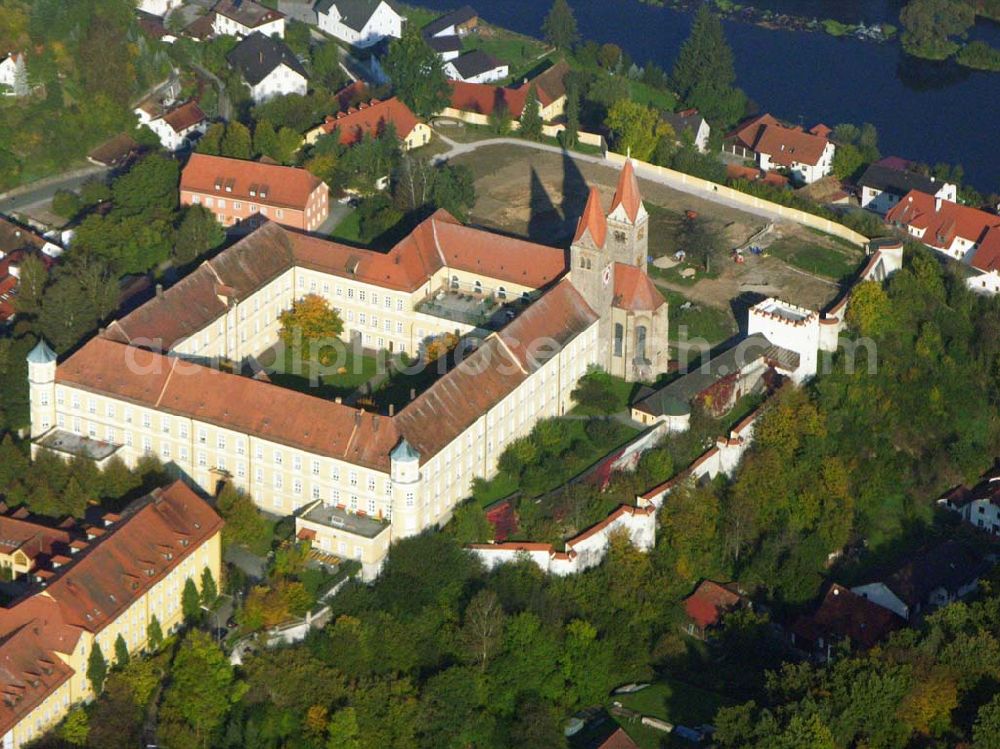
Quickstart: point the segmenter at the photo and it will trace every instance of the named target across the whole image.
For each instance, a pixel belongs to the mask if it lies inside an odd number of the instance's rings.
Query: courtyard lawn
[[[689,685],[674,679],[667,678],[654,683],[644,690],[628,695],[615,695],[609,699],[620,702],[625,708],[675,724],[692,727],[712,722],[718,709],[733,703],[720,694]],[[642,725],[638,720],[632,722],[620,717],[619,722],[626,731],[643,749],[658,749],[662,746],[674,747],[691,746],[683,740]]]
[[[360,220],[358,210],[353,210],[347,214],[341,222],[335,226],[330,236],[333,240],[350,244],[361,244],[360,229]]]
[[[322,367],[323,371],[317,374],[317,383],[311,381],[311,366],[309,362],[301,360],[301,354],[287,348],[282,362],[271,365],[267,351],[259,358],[264,366],[275,371],[267,373],[274,384],[328,399],[347,397],[356,391],[358,387],[369,380],[377,374],[379,361],[376,357],[353,352],[346,343],[336,354],[332,354],[331,364]]]
[[[507,64],[509,68],[509,80],[513,83],[517,83],[540,65],[549,52],[549,48],[538,40],[503,29],[483,24],[479,33],[466,36],[463,41],[463,51],[479,49]]]
[[[587,403],[580,403],[573,408],[569,415],[578,416],[603,416],[607,414],[627,410],[631,403],[633,396],[641,385],[629,382],[602,371],[593,373],[587,376],[598,378],[602,385],[613,394],[615,401],[615,407],[608,412]]]
[[[766,248],[766,252],[804,271],[835,280],[849,278],[857,269],[862,257],[861,249],[841,244],[824,246],[793,238],[780,238]]]
[[[714,346],[730,338],[739,331],[731,311],[702,304],[694,304],[686,310],[680,307],[688,301],[682,293],[670,290],[661,289],[669,304],[669,339],[673,344],[679,340],[679,331],[681,326],[686,326],[686,340],[703,339]]]

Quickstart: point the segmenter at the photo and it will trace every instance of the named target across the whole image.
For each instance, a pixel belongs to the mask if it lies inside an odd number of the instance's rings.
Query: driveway
[[[77,191],[87,180],[95,178],[103,179],[110,170],[106,167],[94,165],[18,188],[11,190],[0,197],[0,213],[7,214],[25,210],[40,203],[50,201],[56,192],[60,190],[66,190]]]
[[[241,547],[230,545],[225,550],[223,560],[238,567],[251,578],[258,581],[263,580],[266,575],[267,563],[265,559],[256,555]]]

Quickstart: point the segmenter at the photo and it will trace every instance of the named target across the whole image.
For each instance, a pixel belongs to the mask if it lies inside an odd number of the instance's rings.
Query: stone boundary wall
[[[867,237],[837,222],[797,209],[771,202],[764,199],[741,192],[733,188],[670,169],[631,158],[639,175],[653,175],[669,186],[697,194],[702,193],[707,200],[725,199],[750,208],[769,211],[777,216],[849,241],[860,246],[866,245],[869,241]],[[606,162],[622,167],[627,156],[608,150],[605,155]]]

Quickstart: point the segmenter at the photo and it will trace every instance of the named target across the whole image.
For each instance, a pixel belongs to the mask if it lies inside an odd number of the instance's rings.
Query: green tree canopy
[[[552,7],[543,22],[542,29],[545,40],[550,44],[560,49],[568,50],[574,46],[579,40],[576,20],[572,10],[567,0],[554,0]]]
[[[960,46],[953,38],[963,36],[975,21],[975,12],[971,4],[957,0],[911,0],[900,12],[900,21],[904,29],[901,40],[904,50],[914,56],[937,60],[944,59],[955,53]]]
[[[385,64],[386,73],[392,81],[399,98],[418,116],[427,117],[443,109],[448,104],[450,92],[440,56],[428,46],[419,28],[414,25],[407,27],[401,38],[393,41],[390,45]]]

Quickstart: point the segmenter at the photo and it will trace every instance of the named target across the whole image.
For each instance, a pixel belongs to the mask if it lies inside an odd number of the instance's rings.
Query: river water
[[[1000,73],[970,71],[953,64],[923,61],[904,55],[898,43],[876,44],[811,32],[771,30],[736,22],[725,22],[725,32],[734,52],[739,84],[759,107],[780,118],[805,125],[870,122],[878,128],[881,152],[930,163],[959,163],[964,167],[967,181],[986,192],[1000,191],[1000,149],[997,138],[1000,115]],[[691,25],[691,15],[644,4],[634,0],[571,0],[582,38],[619,44],[638,64],[650,60],[669,71]],[[897,22],[901,0],[761,0],[760,6],[810,17],[831,17],[846,22]],[[540,36],[540,25],[550,6],[549,0],[492,0],[474,5],[485,20],[533,36]],[[1000,25],[984,22],[976,26],[972,35],[1000,46]],[[458,0],[416,0],[420,5],[443,11],[459,6]]]

